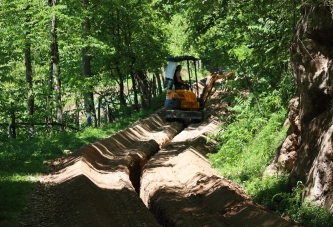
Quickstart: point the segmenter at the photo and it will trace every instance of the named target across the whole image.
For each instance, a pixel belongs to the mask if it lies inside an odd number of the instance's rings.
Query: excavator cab
[[[203,112],[199,110],[201,109],[199,99],[198,100],[199,95],[198,86],[195,91],[191,83],[198,83],[197,72],[197,63],[200,60],[192,56],[182,56],[178,57],[173,57],[167,58],[168,64],[166,70],[166,85],[167,89],[166,94],[165,107],[167,108],[166,113],[166,120],[177,119],[192,119],[203,120]],[[188,81],[189,89],[183,88],[185,89],[175,90],[174,85],[174,76],[175,70],[177,65],[183,63],[185,62],[187,67]],[[194,70],[194,74],[192,74]]]
[[[199,86],[192,86],[192,82],[198,84],[197,71],[197,67],[199,59],[192,56],[182,56],[180,57],[173,57],[167,58],[168,64],[166,70],[166,89],[167,87],[165,104],[166,110],[166,120],[168,121],[178,119],[190,119],[193,121],[198,122],[202,121],[204,117],[204,113],[203,111],[207,100],[210,96],[213,86],[216,80],[221,78],[230,77],[235,73],[223,74],[212,73],[210,78],[206,82],[204,89],[201,95],[199,93]],[[175,70],[177,65],[184,61],[186,62],[187,68],[188,79],[189,89],[185,89],[175,90],[174,87],[174,82],[173,82]],[[194,74],[192,74],[194,70]]]

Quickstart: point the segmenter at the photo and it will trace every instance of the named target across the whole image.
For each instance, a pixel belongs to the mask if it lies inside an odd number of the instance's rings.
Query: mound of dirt
[[[215,146],[214,141],[207,143],[207,135],[215,131],[222,123],[215,118],[219,114],[227,114],[226,103],[221,103],[221,98],[227,94],[221,91],[216,91],[210,100],[205,115],[205,120],[201,123],[195,123],[176,121],[171,123],[165,121],[163,108],[147,118],[139,121],[132,126],[109,137],[83,147],[66,156],[49,163],[50,173],[41,177],[30,200],[30,204],[23,216],[23,226],[127,226],[241,226],[295,226],[252,201],[245,192],[229,181],[218,175],[206,160],[206,154],[213,151]]]

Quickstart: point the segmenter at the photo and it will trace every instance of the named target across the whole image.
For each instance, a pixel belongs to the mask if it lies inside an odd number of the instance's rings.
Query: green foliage
[[[210,159],[214,167],[218,168],[220,172],[223,176],[233,180],[241,184],[251,180],[256,177],[260,176],[266,166],[271,160],[275,154],[275,150],[280,144],[285,135],[286,129],[280,130],[285,117],[285,110],[280,112],[274,113],[268,118],[263,117],[259,112],[243,112],[228,125],[224,127],[219,135],[216,135],[217,139],[221,141],[219,151],[218,153],[210,155]]]
[[[299,207],[301,203],[302,194],[304,191],[304,187],[303,183],[299,181],[298,183],[297,181],[297,186],[293,189],[291,193],[285,192],[281,192],[276,194],[272,197],[272,201],[276,203],[277,205],[276,210],[280,210],[284,211],[288,214],[292,214],[292,215],[298,212]]]
[[[302,182],[298,182],[296,187],[292,189],[292,192],[288,192],[287,190],[282,190],[278,193],[277,193],[272,197],[271,202],[274,206],[272,209],[278,213],[285,216],[289,216],[291,219],[300,223],[304,223],[308,227],[318,227],[333,226],[333,216],[329,212],[329,211],[321,207],[314,204],[310,201],[306,201],[303,203],[301,203],[302,195],[305,191],[304,186]]]
[[[25,122],[32,120],[39,123],[44,122],[51,109],[54,122],[57,118],[55,108],[55,93],[52,89],[53,85],[48,83],[54,80],[50,77],[50,45],[55,41],[50,39],[50,25],[52,17],[55,16],[56,26],[57,45],[59,50],[59,62],[61,89],[61,100],[60,104],[64,110],[75,101],[80,102],[83,98],[83,94],[88,91],[116,101],[119,97],[113,96],[112,90],[117,90],[121,75],[125,81],[138,70],[154,72],[165,63],[165,58],[168,54],[166,38],[167,31],[165,22],[160,16],[161,12],[152,9],[152,1],[147,0],[141,1],[134,0],[128,1],[121,1],[107,0],[102,2],[94,0],[86,1],[90,4],[84,5],[77,1],[62,1],[51,7],[47,1],[39,1],[5,0],[1,2],[0,15],[0,54],[0,124],[8,124],[11,120],[9,110],[12,101],[15,105],[16,122]],[[26,43],[31,44],[32,80],[32,88],[35,99],[33,117],[26,118],[27,101],[27,93],[25,77],[25,59],[24,52]],[[82,50],[85,46],[88,50],[87,54],[91,59],[90,76],[83,75],[82,60]],[[67,111],[63,119],[73,119],[73,111]],[[90,29],[83,29],[82,25],[89,17]],[[46,103],[48,96],[52,101],[49,109]],[[121,72],[116,74],[116,68]]]
[[[333,226],[333,217],[331,213],[327,210],[319,206],[313,204],[309,201],[307,201],[304,203],[297,209],[289,211],[289,210],[286,212],[292,219],[302,223],[305,223],[307,227],[322,227]]]
[[[289,188],[287,183],[288,179],[288,175],[275,175],[277,176],[273,176],[269,177],[269,176],[263,178],[261,177],[254,178],[252,181],[246,183],[245,188],[248,194],[257,202],[272,210],[276,210],[279,205],[280,200],[274,199],[275,196],[281,193],[287,193]]]
[[[257,202],[276,212],[278,214],[282,216],[289,216],[293,220],[300,223],[304,223],[308,227],[324,227],[333,225],[333,216],[329,212],[329,211],[314,204],[310,201],[306,201],[303,203],[301,203],[301,197],[305,190],[302,182],[298,182],[296,187],[290,192],[287,184],[288,179],[287,175],[279,175],[275,176],[262,178],[257,178],[245,185],[246,190],[253,199]]]

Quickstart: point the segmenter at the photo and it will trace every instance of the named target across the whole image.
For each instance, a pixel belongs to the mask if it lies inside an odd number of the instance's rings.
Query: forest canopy
[[[77,130],[86,126],[98,126],[109,123],[122,116],[128,116],[132,112],[149,107],[153,97],[163,92],[163,70],[168,56],[192,55],[202,59],[202,66],[207,69],[221,67],[237,71],[239,79],[248,84],[258,80],[269,89],[273,89],[291,78],[288,49],[299,12],[300,1],[251,1],[252,3],[241,1],[207,1],[113,0],[98,1],[94,0],[73,1],[69,0],[28,1],[16,0],[2,0],[0,11],[0,46],[0,81],[1,137],[6,140],[17,136],[33,136],[36,127],[55,127],[61,130]],[[286,99],[291,95],[286,93]]]

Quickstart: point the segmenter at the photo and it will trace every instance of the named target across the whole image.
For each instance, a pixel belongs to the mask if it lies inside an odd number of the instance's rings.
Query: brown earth
[[[215,142],[206,143],[207,135],[215,131],[221,123],[215,116],[222,114],[227,114],[226,103],[221,103],[221,98],[227,94],[221,91],[216,91],[212,97],[205,113],[205,120],[201,123],[195,123],[176,121],[171,123],[165,121],[163,108],[147,118],[141,120],[132,126],[109,137],[83,147],[70,154],[49,163],[50,172],[40,179],[30,200],[30,204],[23,216],[23,226],[59,226],[63,227],[80,226],[179,226],[183,227],[190,226],[233,226],[237,227],[252,226],[296,226],[251,200],[244,191],[231,182],[218,175],[216,171],[211,167],[206,158],[206,154],[214,151]]]

